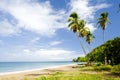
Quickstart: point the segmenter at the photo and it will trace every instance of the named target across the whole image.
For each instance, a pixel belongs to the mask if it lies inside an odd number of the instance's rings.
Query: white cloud
[[[0,41],[0,45],[4,44],[4,43],[1,39]]]
[[[4,21],[0,21],[0,35],[4,36],[13,35],[19,32],[20,32],[18,28],[16,28],[6,20],[2,20]]]
[[[17,52],[19,53],[12,53],[11,56],[12,57],[17,60],[18,60],[22,61],[20,60],[27,61],[25,60],[30,61],[42,61],[40,60],[45,61],[51,60],[51,61],[55,60],[53,61],[63,60],[67,60],[65,61],[69,60],[73,60],[72,59],[77,57],[78,56],[80,55],[76,54],[76,52],[74,51],[62,49],[55,48],[57,49],[53,48],[45,49],[35,49],[37,50],[26,49],[28,48],[24,49],[20,51]],[[24,54],[24,58],[23,56]]]
[[[50,44],[50,46],[54,46],[58,45],[62,43],[62,41],[52,41]]]
[[[71,0],[70,5],[71,6],[70,13],[73,12],[77,12],[80,17],[80,19],[85,19],[83,20],[87,21],[87,25],[85,26],[89,27],[92,32],[96,29],[94,26],[93,20],[94,22],[95,12],[96,12],[101,9],[106,8],[107,8],[111,5],[105,3],[101,3],[95,4],[96,5],[91,4],[90,0]]]
[[[93,22],[92,22],[94,19],[95,12],[103,8],[105,8],[109,7],[109,5],[104,3],[99,3],[95,5],[91,4],[90,0],[71,0],[68,7],[70,7],[70,10],[67,12],[68,11],[63,9],[59,10],[55,10],[51,4],[50,5],[50,1],[41,2],[30,0],[0,0],[0,10],[5,12],[9,14],[16,20],[16,25],[14,21],[15,20],[11,21],[12,22],[11,24],[8,20],[6,24],[2,25],[3,30],[0,34],[6,34],[4,35],[12,34],[16,34],[19,30],[18,29],[28,30],[29,31],[37,33],[43,36],[49,36],[54,35],[57,30],[63,28],[65,28],[67,26],[66,23],[68,15],[72,12],[75,11],[78,13],[81,19],[85,19],[86,20],[88,24],[91,29],[89,29],[93,31],[95,30]],[[5,29],[6,27],[7,24],[9,26],[8,30]],[[12,24],[14,24],[15,27],[14,28]],[[6,16],[3,17],[8,19],[8,17],[4,17]],[[17,28],[17,32],[15,29]],[[12,20],[12,18],[10,19]],[[1,24],[1,20],[0,22]]]
[[[43,59],[56,60],[71,60],[79,55],[76,54],[76,56],[74,51],[71,51],[63,49],[41,49],[43,50],[39,50],[35,51],[35,54],[39,55],[37,56],[42,56]]]
[[[40,37],[37,37],[33,38],[31,41],[30,39],[30,43],[36,43],[39,39],[40,41]]]
[[[96,28],[95,28],[93,23],[89,23],[89,25],[87,22],[86,27],[88,27],[92,33],[93,32],[96,30]]]
[[[30,50],[28,49],[23,49],[23,52],[28,53],[30,53]]]
[[[47,36],[54,35],[56,30],[64,27],[62,22],[60,21],[63,21],[63,16],[64,12],[63,10],[57,11],[54,10],[50,4],[49,1],[44,2],[46,3],[42,3],[38,2],[40,3],[30,0],[10,0],[12,1],[5,0],[1,0],[0,7],[0,8],[4,10],[13,16],[18,22],[19,23],[15,26],[21,27],[20,28],[24,29],[37,33],[41,35]]]
[[[71,11],[74,12],[75,11],[79,14],[80,18],[88,20],[86,19],[93,19],[94,15],[93,17],[93,11],[94,11],[92,6],[89,6],[89,1],[87,0],[71,0],[70,7],[71,5]]]
[[[89,22],[94,19],[95,12],[103,8],[106,8],[110,6],[111,5],[109,5],[105,3],[101,3],[93,5],[91,4],[90,0],[71,0],[70,7],[71,5],[71,12],[72,12],[76,11],[82,20],[83,19],[84,19]]]

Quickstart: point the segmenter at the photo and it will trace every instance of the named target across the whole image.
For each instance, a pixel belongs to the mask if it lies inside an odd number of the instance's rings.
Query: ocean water
[[[74,64],[76,63],[69,61],[46,61],[44,62],[0,62],[0,73],[14,72],[19,71],[29,70],[36,69],[40,69],[52,67],[65,65]]]

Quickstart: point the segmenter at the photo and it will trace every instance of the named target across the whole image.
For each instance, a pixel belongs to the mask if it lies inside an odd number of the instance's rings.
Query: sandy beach
[[[26,80],[26,78],[29,78],[29,80],[33,80],[38,77],[42,76],[55,74],[56,72],[63,71],[69,71],[74,70],[73,66],[74,67],[78,66],[76,64],[72,64],[70,65],[58,66],[56,67],[43,69],[39,69],[26,71],[14,72],[15,73],[1,74],[0,76],[0,80]]]

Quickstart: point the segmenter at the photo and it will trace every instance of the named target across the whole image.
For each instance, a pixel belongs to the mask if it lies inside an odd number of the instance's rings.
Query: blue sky
[[[84,56],[84,54],[79,44],[79,42],[77,38],[74,33],[70,31],[67,27],[68,23],[67,22],[67,17],[68,19],[70,13],[75,11],[79,14],[80,18],[86,20],[87,24],[86,26],[90,28],[95,37],[94,41],[90,44],[92,49],[102,44],[103,43],[102,38],[102,30],[97,28],[99,27],[96,24],[96,20],[99,16],[99,13],[104,12],[109,12],[109,19],[111,20],[112,24],[108,24],[106,29],[105,32],[105,39],[106,41],[110,39],[112,39],[118,36],[120,36],[120,26],[119,28],[120,23],[119,18],[120,20],[120,12],[118,13],[117,14],[119,0],[67,0],[0,0],[0,61],[49,61],[47,60],[53,61],[66,60],[70,60],[77,57],[78,56]],[[83,39],[81,39],[87,52],[88,52],[88,50],[87,45]]]

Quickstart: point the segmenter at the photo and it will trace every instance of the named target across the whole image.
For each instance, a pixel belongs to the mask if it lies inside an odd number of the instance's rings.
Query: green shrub
[[[112,71],[112,73],[120,75],[120,64],[118,65],[113,66]]]
[[[99,62],[95,65],[97,66],[101,66],[102,64],[103,63]]]
[[[109,71],[113,68],[112,67],[111,65],[107,65],[105,66],[96,66],[95,65],[94,70],[99,71]]]

